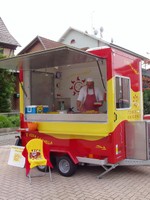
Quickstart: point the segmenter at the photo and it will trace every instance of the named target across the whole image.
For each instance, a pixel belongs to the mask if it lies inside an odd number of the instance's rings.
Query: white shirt
[[[101,91],[96,87],[94,87],[94,89],[88,89],[88,94],[91,95],[93,94],[93,90],[95,91],[96,100],[99,101],[103,101],[103,95]],[[77,99],[79,101],[84,102],[86,100],[87,92],[87,86],[83,86],[80,90],[79,95]]]

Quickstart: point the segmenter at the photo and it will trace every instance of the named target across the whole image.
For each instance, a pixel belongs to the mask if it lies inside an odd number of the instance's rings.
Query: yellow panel
[[[19,83],[19,87],[20,97],[20,113],[24,113],[24,97],[23,90],[21,86],[21,83]],[[22,84],[23,84],[23,83],[22,82]]]
[[[100,124],[102,123],[78,123],[60,122],[39,122],[38,125],[38,130],[43,133],[54,135],[56,136],[54,137],[69,138],[83,138],[83,140],[86,136],[86,140],[89,137],[94,136],[93,140],[94,139],[98,138],[102,138],[108,136],[111,131],[109,128],[110,126],[106,123]],[[95,137],[96,135],[96,138]]]

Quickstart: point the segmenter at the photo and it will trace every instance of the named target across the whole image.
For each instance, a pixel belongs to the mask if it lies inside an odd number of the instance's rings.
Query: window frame
[[[115,102],[116,110],[126,110],[131,108],[131,81],[129,77],[123,76],[118,76],[120,75],[116,76],[115,77]],[[122,79],[124,80],[128,80],[128,88],[129,86],[128,90],[129,88],[128,93],[128,98],[127,98],[123,99],[125,98],[120,98],[120,100],[122,100],[120,103],[120,104],[119,103],[118,100],[119,102],[119,98],[117,96],[117,88],[116,86],[117,82],[117,78],[120,78],[122,84]],[[123,93],[124,94],[122,91],[122,97],[124,96]],[[123,105],[120,107],[119,105],[120,105]],[[128,105],[129,103],[129,107]],[[117,105],[118,104],[118,107]]]

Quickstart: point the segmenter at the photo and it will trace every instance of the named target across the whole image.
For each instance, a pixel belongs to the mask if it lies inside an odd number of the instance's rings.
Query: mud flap
[[[15,142],[15,146],[22,146],[22,141],[20,137],[21,136],[15,136],[16,140]]]

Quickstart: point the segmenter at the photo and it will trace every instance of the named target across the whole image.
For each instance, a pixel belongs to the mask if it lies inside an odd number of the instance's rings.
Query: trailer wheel
[[[42,172],[48,172],[49,170],[48,166],[44,166],[40,165],[41,166],[37,166],[37,169]]]
[[[15,144],[17,146],[22,146],[22,141],[20,137],[21,136],[15,136],[16,139]]]
[[[77,167],[77,165],[73,163],[73,161],[67,156],[61,156],[63,157],[58,157],[57,160],[57,167],[60,174],[66,177],[72,176],[76,171]]]

